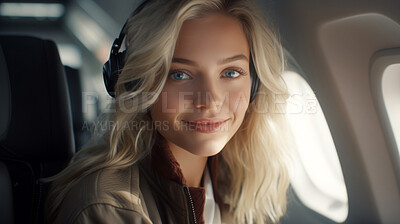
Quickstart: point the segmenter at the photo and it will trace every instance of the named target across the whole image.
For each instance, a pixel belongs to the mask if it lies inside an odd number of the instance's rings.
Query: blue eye
[[[238,78],[236,77],[240,76],[240,72],[239,72],[235,70],[229,70],[225,72],[224,73],[222,76],[222,77],[227,78]]]
[[[178,80],[191,79],[191,77],[187,74],[183,72],[179,71],[175,72],[170,73],[170,77],[174,80]]]

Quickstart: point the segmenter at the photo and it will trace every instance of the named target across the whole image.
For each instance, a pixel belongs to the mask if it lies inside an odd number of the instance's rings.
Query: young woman
[[[290,155],[287,144],[283,109],[287,91],[281,77],[283,61],[282,51],[279,43],[250,0],[151,0],[146,2],[142,9],[128,20],[125,29],[126,54],[124,66],[115,86],[115,113],[110,116],[113,124],[105,137],[108,143],[84,149],[77,153],[68,167],[54,178],[53,188],[47,202],[48,217],[51,222],[60,223],[259,223],[275,223],[284,215],[286,207],[286,193],[289,183],[287,164]]]

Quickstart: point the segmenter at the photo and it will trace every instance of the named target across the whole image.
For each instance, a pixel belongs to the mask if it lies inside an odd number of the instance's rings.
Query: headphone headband
[[[128,18],[123,25],[123,26],[118,37],[114,41],[111,52],[115,54],[118,53],[121,47],[121,46],[126,34],[125,33],[125,28],[129,19],[138,14],[150,0],[143,0],[135,10],[130,14]]]

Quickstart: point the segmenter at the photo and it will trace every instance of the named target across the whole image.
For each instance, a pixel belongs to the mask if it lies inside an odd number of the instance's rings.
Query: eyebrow
[[[218,65],[225,64],[233,61],[240,60],[244,60],[248,62],[249,62],[249,58],[242,54],[239,54],[234,56],[222,59],[218,61]],[[178,58],[174,57],[172,60],[172,62],[174,62],[191,65],[193,66],[197,66],[197,63],[193,61],[183,58]]]
[[[186,59],[182,58],[175,58],[175,56],[172,60],[172,62],[183,63],[181,64],[186,64],[194,66],[198,65],[197,64],[196,62]]]
[[[249,62],[249,60],[245,55],[241,54],[240,54],[238,55],[237,55],[223,59],[218,62],[219,66],[221,64],[225,64],[233,61],[240,60],[244,60],[248,62]]]

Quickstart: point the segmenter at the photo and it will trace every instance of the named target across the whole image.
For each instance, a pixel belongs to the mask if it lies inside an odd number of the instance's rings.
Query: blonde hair
[[[251,54],[260,82],[257,98],[251,103],[242,125],[220,154],[220,161],[218,173],[220,192],[226,192],[223,196],[224,202],[228,204],[236,222],[240,223],[251,222],[261,223],[268,222],[276,222],[284,215],[286,208],[286,193],[289,183],[289,177],[286,164],[290,155],[285,139],[286,127],[283,111],[285,100],[288,94],[281,77],[284,63],[282,49],[278,40],[250,0],[150,0],[138,14],[128,20],[126,31],[127,54],[124,67],[116,85],[116,111],[112,117],[113,125],[105,138],[109,140],[107,147],[90,147],[77,152],[69,166],[57,175],[49,179],[54,182],[47,201],[47,212],[50,220],[54,219],[61,204],[69,190],[83,178],[91,173],[107,167],[124,168],[132,165],[149,155],[154,144],[156,131],[148,126],[152,122],[147,110],[155,103],[162,90],[168,74],[180,28],[185,21],[203,17],[209,13],[221,13],[233,17],[241,24],[249,43]],[[126,89],[133,81],[137,83],[132,90]]]

